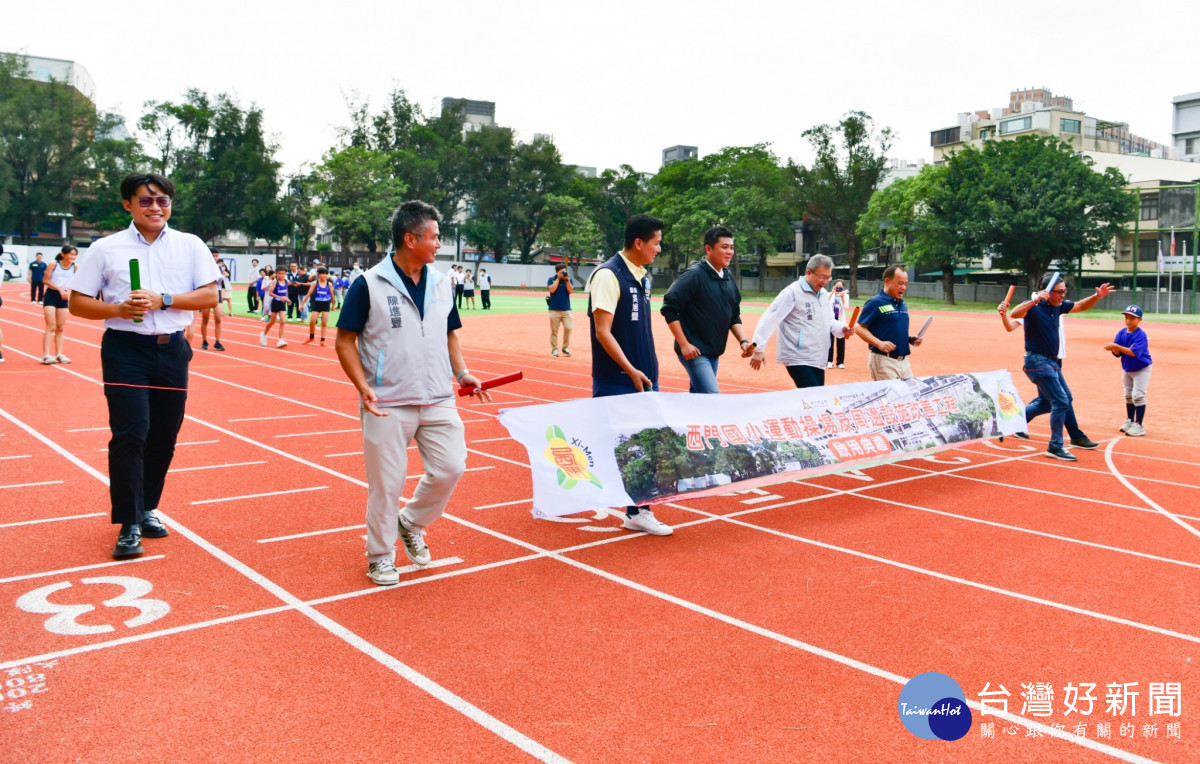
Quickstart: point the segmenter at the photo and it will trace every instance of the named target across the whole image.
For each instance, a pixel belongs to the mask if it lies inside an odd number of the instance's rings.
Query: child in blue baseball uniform
[[[1131,305],[1123,310],[1125,327],[1119,330],[1113,342],[1104,347],[1120,359],[1123,371],[1124,394],[1127,418],[1119,430],[1129,436],[1137,437],[1145,435],[1143,423],[1146,406],[1146,393],[1152,370],[1152,359],[1148,350],[1148,335],[1139,327],[1144,313],[1138,305]]]

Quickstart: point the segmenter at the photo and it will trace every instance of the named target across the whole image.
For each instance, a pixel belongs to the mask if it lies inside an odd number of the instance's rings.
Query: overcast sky
[[[867,0],[819,2],[609,0],[603,3],[524,0],[294,2],[103,3],[62,0],[53,4],[9,3],[3,15],[2,50],[77,61],[97,83],[99,107],[123,113],[132,130],[146,100],[178,100],[189,86],[259,105],[288,173],[320,160],[346,119],[345,97],[354,91],[380,107],[391,90],[400,87],[427,112],[439,110],[442,96],[495,101],[497,121],[529,140],[535,132],[551,133],[568,163],[606,168],[628,163],[643,171],[657,171],[663,147],[695,144],[704,155],[725,146],[769,142],[780,157],[809,158],[801,133],[811,125],[836,122],[847,110],[863,110],[897,134],[892,157],[930,159],[929,131],[954,124],[956,112],[1006,105],[1010,89],[1042,86],[1074,98],[1076,108],[1103,119],[1129,122],[1134,133],[1169,144],[1173,96],[1200,91],[1199,1],[1193,0],[1064,0],[922,3]]]

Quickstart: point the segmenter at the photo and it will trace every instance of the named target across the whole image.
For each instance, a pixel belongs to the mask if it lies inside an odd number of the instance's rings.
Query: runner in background
[[[324,347],[326,342],[326,329],[328,317],[332,305],[334,289],[328,275],[328,269],[321,265],[317,270],[317,280],[312,283],[302,299],[306,305],[311,300],[308,338],[304,344],[312,343],[315,338],[315,325],[319,313],[321,320],[320,346]]]
[[[73,246],[65,245],[50,266],[45,279],[47,289],[44,297],[43,308],[45,323],[42,364],[71,363],[70,359],[63,354],[64,330],[69,312],[68,308],[70,292],[68,285],[77,270],[74,262],[78,252]]]
[[[222,351],[226,350],[221,343],[223,312],[221,303],[224,298],[227,287],[225,277],[221,276],[218,280],[218,300],[215,306],[200,310],[200,317],[201,321],[200,330],[202,339],[201,350],[209,350],[208,333],[209,320],[211,316],[214,326],[213,330],[214,336],[213,350]],[[214,262],[219,268],[220,258],[219,251],[214,248],[210,250]]]
[[[283,336],[286,324],[285,313],[291,302],[289,295],[289,290],[291,286],[288,281],[288,272],[281,268],[275,271],[276,281],[272,284],[268,293],[269,301],[269,318],[259,338],[260,345],[267,346],[268,335],[273,324],[279,322],[278,338],[276,348],[283,348],[288,345]]]

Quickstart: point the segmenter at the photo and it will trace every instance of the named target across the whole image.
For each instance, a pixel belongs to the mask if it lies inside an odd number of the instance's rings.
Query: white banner
[[[710,495],[921,456],[944,447],[1025,431],[1024,405],[1007,370],[738,395],[705,395],[646,393],[580,400],[502,410],[499,420],[526,449],[531,463],[534,517],[561,516],[603,508],[660,503],[681,495]]]

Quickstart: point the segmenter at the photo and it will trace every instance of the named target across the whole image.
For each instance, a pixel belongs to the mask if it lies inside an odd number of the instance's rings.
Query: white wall
[[[479,265],[491,278],[493,288],[514,287],[544,288],[554,274],[554,265],[500,263],[491,263],[483,262]],[[465,269],[475,271],[475,263],[471,261],[460,261],[452,263],[447,261],[434,262],[434,267],[446,273],[451,265],[461,265]],[[579,268],[580,280],[585,281],[594,266],[584,265]],[[572,272],[569,265],[567,271]]]

